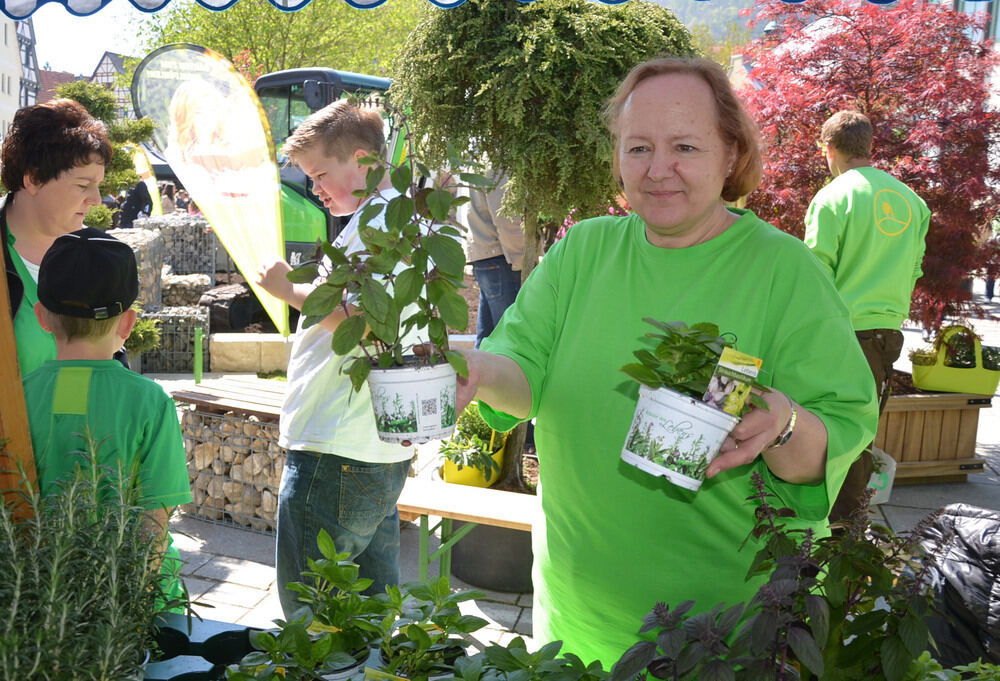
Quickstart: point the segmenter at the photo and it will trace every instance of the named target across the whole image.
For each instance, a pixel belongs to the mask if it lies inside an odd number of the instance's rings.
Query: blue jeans
[[[480,290],[480,297],[478,311],[477,330],[475,347],[478,349],[483,339],[490,335],[500,320],[503,313],[515,300],[521,285],[521,272],[513,270],[503,255],[472,262],[474,277]]]
[[[396,504],[410,468],[410,460],[388,464],[365,463],[335,455],[301,451],[288,451],[279,490],[276,553],[276,567],[280,602],[286,619],[300,606],[297,592],[286,589],[289,582],[302,581],[301,573],[308,569],[308,557],[318,561],[323,557],[316,544],[319,531],[324,528],[331,536],[338,552],[349,552],[351,560],[360,566],[360,577],[374,579],[366,594],[383,593],[386,584],[397,584],[399,580],[399,520]]]

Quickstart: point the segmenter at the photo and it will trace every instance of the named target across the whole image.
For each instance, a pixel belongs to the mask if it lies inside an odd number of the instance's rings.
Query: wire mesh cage
[[[284,450],[278,445],[278,423],[261,420],[257,417],[240,415],[232,412],[214,413],[199,407],[186,406],[181,415],[181,424],[184,437],[193,502],[182,507],[183,512],[214,522],[269,533],[275,531],[278,492],[285,456]]]
[[[215,283],[216,253],[220,245],[217,236],[210,228],[206,219],[200,215],[191,215],[183,213],[174,213],[169,215],[155,216],[135,221],[138,226],[158,230],[164,242],[163,263],[169,266],[176,275],[205,274],[210,276],[212,285]]]
[[[209,334],[209,313],[207,308],[199,306],[186,306],[184,307],[166,307],[158,311],[143,312],[141,317],[160,320],[161,345],[158,349],[145,352],[142,356],[142,373],[190,373],[194,370],[195,352],[201,353],[204,371],[209,371],[209,355],[206,351]],[[196,328],[201,328],[202,332],[200,346],[196,347]]]

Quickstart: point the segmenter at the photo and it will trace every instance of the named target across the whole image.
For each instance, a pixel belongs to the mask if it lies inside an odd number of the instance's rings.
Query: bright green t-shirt
[[[816,194],[807,211],[804,241],[831,277],[849,310],[854,330],[898,329],[909,315],[912,290],[922,273],[922,263],[931,213],[923,200],[904,184],[887,173],[872,167],[862,167],[846,171],[838,176]]]
[[[127,369],[118,360],[50,360],[24,378],[23,383],[40,490],[43,496],[58,491],[57,482],[71,476],[75,466],[82,462],[80,452],[87,447],[81,434],[89,433],[99,445],[97,461],[113,470],[128,470],[138,460],[138,476],[143,507],[148,509],[169,508],[192,501],[185,450],[174,401],[154,382]],[[180,558],[171,541],[160,572],[172,576],[169,593],[180,597],[179,569]]]
[[[8,230],[7,245],[15,268],[24,286],[24,295],[14,319],[14,331],[20,372],[22,377],[33,371],[47,361],[56,357],[56,347],[54,337],[40,326],[34,312],[34,306],[38,301],[36,279],[31,275],[20,256],[14,248],[15,238]]]
[[[686,249],[663,249],[649,244],[639,216],[597,218],[579,223],[547,253],[482,349],[513,358],[525,373],[531,388],[544,522],[534,526],[534,637],[540,641],[563,640],[565,650],[610,667],[637,638],[642,619],[659,600],[674,605],[693,598],[700,610],[750,599],[758,585],[743,581],[756,548],[739,548],[754,524],[750,473],[761,471],[770,490],[801,516],[798,523],[828,534],[826,517],[849,467],[876,430],[877,406],[870,371],[851,330],[846,308],[802,242],[757,219],[751,212],[738,211],[742,217],[719,237]],[[639,347],[653,348],[644,316],[664,321],[713,322],[736,336],[740,350],[763,359],[762,382],[783,391],[824,421],[830,437],[826,484],[792,485],[771,476],[763,460],[725,472],[705,482],[697,494],[645,473],[619,459],[636,406],[638,387],[619,370]],[[503,430],[513,426],[513,418],[483,407],[487,421]]]

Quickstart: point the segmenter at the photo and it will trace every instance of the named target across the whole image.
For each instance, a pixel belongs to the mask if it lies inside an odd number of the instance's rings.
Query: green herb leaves
[[[305,328],[317,324],[337,310],[344,316],[334,332],[331,350],[340,355],[349,355],[360,349],[363,358],[345,362],[344,371],[350,375],[355,389],[360,390],[372,366],[386,367],[402,364],[405,356],[413,353],[412,344],[427,344],[429,351],[419,355],[420,361],[431,363],[446,360],[463,376],[468,374],[464,357],[448,348],[448,328],[464,332],[468,323],[468,305],[459,291],[463,284],[466,261],[458,229],[448,222],[453,208],[468,199],[452,195],[452,190],[461,186],[486,188],[490,181],[476,173],[459,173],[462,183],[425,187],[429,170],[413,156],[412,148],[401,165],[393,167],[371,156],[360,161],[370,165],[363,197],[372,197],[358,215],[358,237],[362,246],[338,247],[327,242],[320,245],[327,260],[321,265],[309,262],[293,270],[287,278],[296,284],[321,280],[302,305]],[[452,160],[452,168],[468,165],[458,158]],[[386,175],[395,192],[384,189]]]

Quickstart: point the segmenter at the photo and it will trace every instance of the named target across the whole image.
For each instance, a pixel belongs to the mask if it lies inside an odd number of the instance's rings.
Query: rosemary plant
[[[112,471],[97,465],[97,444],[90,440],[73,477],[58,484],[58,492],[42,495],[33,487],[23,496],[33,515],[26,520],[15,520],[8,505],[0,503],[0,552],[4,557],[0,577],[0,678],[47,681],[51,679],[118,680],[135,673],[152,644],[155,613],[164,602],[158,566],[162,557],[157,542],[152,541],[145,511],[139,504],[139,487],[135,471]]]

